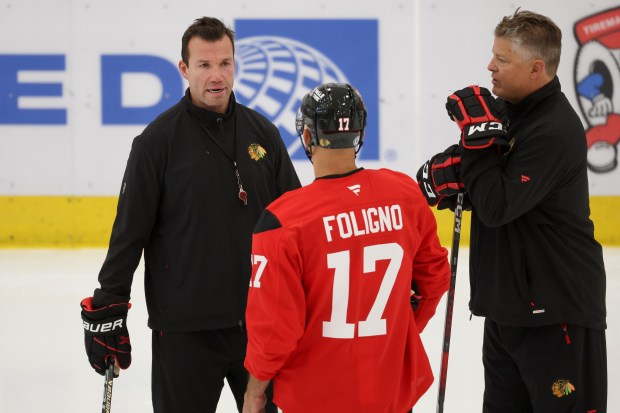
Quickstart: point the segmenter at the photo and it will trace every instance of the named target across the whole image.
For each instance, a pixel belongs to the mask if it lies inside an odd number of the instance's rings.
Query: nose
[[[222,82],[224,78],[220,70],[219,69],[215,69],[211,74],[210,79],[213,82]]]
[[[491,59],[487,66],[487,69],[492,72],[496,72],[498,68],[496,62],[495,64],[494,59]]]

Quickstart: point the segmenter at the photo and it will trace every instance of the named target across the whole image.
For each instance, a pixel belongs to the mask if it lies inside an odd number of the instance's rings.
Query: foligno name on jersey
[[[337,231],[337,235],[342,239],[381,232],[401,230],[403,226],[402,212],[399,204],[393,204],[393,205],[381,207],[362,209],[358,211],[354,210],[333,215],[326,216],[322,218],[326,235],[327,241],[332,242],[333,238],[332,233]]]

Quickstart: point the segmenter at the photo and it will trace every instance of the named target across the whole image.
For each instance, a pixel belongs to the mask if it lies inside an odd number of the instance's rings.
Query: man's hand
[[[131,363],[131,347],[127,325],[127,313],[132,304],[128,303],[119,303],[96,309],[92,305],[92,296],[81,301],[81,313],[85,336],[85,348],[90,364],[99,374],[104,375],[107,365],[107,359],[111,357],[115,358],[115,365],[125,370]],[[114,376],[118,376],[116,369]]]
[[[509,139],[502,120],[503,106],[492,95],[487,89],[476,86],[470,86],[452,93],[447,99],[446,108],[451,119],[457,123],[462,132],[462,144],[465,149],[483,149],[497,144],[503,152],[509,148]]]
[[[269,384],[270,380],[258,380],[251,374],[250,374],[247,388],[244,397],[243,413],[265,413],[265,406],[267,402],[267,398],[265,392]]]
[[[243,413],[265,413],[265,407],[267,400],[265,393],[257,395],[249,395],[246,391],[244,398]]]
[[[417,173],[416,178],[424,196],[430,206],[437,206],[444,198],[453,196],[463,189],[464,185],[461,181],[460,176],[461,159],[459,145],[452,145],[443,152],[436,155],[420,167]]]
[[[454,212],[456,207],[457,201],[457,197],[453,196],[449,197],[445,197],[437,204],[436,208],[439,210],[448,209]],[[464,193],[463,205],[462,207],[463,211],[472,211],[472,205],[467,192]]]

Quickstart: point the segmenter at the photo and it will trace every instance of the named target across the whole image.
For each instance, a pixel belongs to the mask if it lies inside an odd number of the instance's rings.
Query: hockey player
[[[303,98],[297,120],[297,131],[314,168],[316,180],[308,186],[288,193],[267,207],[254,231],[252,257],[253,270],[246,318],[248,323],[248,347],[245,365],[250,373],[250,381],[245,395],[244,413],[260,412],[265,402],[264,391],[270,381],[274,382],[274,402],[286,413],[312,412],[331,413],[406,413],[430,386],[433,376],[419,334],[433,315],[441,297],[448,287],[450,274],[446,250],[439,245],[434,216],[415,182],[404,174],[385,169],[367,170],[356,167],[356,154],[363,142],[366,112],[362,97],[351,85],[331,83],[316,87]],[[414,312],[410,300],[412,289],[421,297]]]
[[[488,67],[492,77],[493,93],[501,98],[497,102],[488,90],[475,86],[465,88],[448,97],[447,112],[462,130],[459,144],[434,157],[419,169],[418,179],[430,204],[448,208],[463,187],[472,205],[470,255],[471,312],[486,317],[482,352],[485,375],[483,413],[605,413],[607,396],[605,274],[601,247],[594,238],[593,224],[590,220],[585,134],[581,121],[562,92],[556,72],[560,61],[561,31],[549,18],[532,12],[517,10],[514,15],[503,18],[496,28],[491,60]]]

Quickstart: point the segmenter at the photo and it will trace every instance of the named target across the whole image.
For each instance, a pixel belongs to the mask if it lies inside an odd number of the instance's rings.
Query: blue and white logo
[[[332,61],[316,49],[292,39],[273,36],[258,36],[243,39],[236,44],[236,61],[237,69],[235,85],[235,92],[239,101],[267,116],[280,130],[283,136],[296,136],[295,117],[302,98],[314,84],[333,82],[348,83],[348,79]],[[302,145],[298,138],[288,145],[288,153],[295,154]]]
[[[378,111],[377,20],[235,20],[236,38],[236,60],[235,93],[239,102],[262,113],[278,127],[293,159],[306,159],[295,129],[295,117],[302,98],[310,90],[320,84],[330,82],[347,82],[357,88],[363,96],[368,112],[368,123],[363,148],[359,155],[361,159],[379,160]]]

